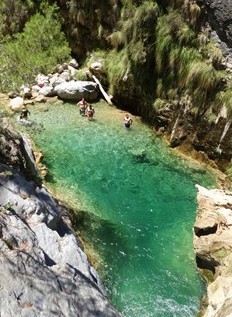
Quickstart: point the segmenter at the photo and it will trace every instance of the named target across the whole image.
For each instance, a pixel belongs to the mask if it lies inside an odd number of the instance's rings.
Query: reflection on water
[[[123,113],[104,104],[97,104],[95,120],[91,123],[85,118],[79,116],[78,109],[73,105],[67,104],[62,106],[50,106],[48,112],[40,112],[34,109],[32,118],[36,123],[33,133],[34,138],[45,154],[45,163],[49,169],[54,183],[58,190],[77,202],[78,208],[82,210],[82,233],[86,241],[92,243],[103,259],[103,267],[100,273],[110,298],[115,306],[127,317],[168,317],[174,316],[179,317],[196,316],[203,285],[196,272],[192,244],[192,227],[196,209],[195,198],[196,194],[195,183],[206,185],[213,182],[208,172],[183,162],[179,162],[146,125],[142,124],[138,118],[133,118],[133,127],[129,130],[124,128],[122,123]]]

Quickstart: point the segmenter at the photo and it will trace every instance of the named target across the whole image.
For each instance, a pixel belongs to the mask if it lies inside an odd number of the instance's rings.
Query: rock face
[[[209,22],[211,26],[216,32],[221,40],[222,41],[227,44],[227,46],[231,48],[232,46],[232,1],[230,0],[198,0],[198,2],[202,5],[204,5],[205,10],[205,14],[207,15]]]
[[[198,202],[198,211],[196,221],[194,225],[194,245],[196,256],[196,262],[201,274],[208,280],[206,303],[202,308],[202,317],[225,317],[232,316],[232,268],[231,264],[232,258],[232,193],[217,189],[209,190],[197,185],[198,190],[198,194],[197,198]]]
[[[120,317],[107,298],[97,273],[89,263],[78,238],[69,223],[68,212],[67,208],[53,198],[43,185],[34,183],[32,175],[27,180],[21,172],[28,175],[27,166],[21,149],[26,150],[20,140],[20,135],[11,129],[11,134],[6,127],[0,131],[0,226],[0,286],[1,290],[0,311],[2,317],[17,316],[41,316],[92,317],[96,316],[107,317]],[[10,167],[4,163],[12,163]],[[16,157],[12,162],[10,157]],[[33,156],[30,161],[33,163]]]
[[[0,119],[0,161],[3,163],[9,164],[12,166],[16,167],[20,170],[30,179],[36,180],[39,183],[41,183],[37,168],[36,168],[32,151],[30,145],[29,141],[25,135],[22,135],[13,129],[8,120],[4,119]]]
[[[174,119],[173,114],[179,111],[176,105],[168,105],[159,110],[155,119],[154,124],[158,131],[160,127],[167,131],[171,147],[183,146],[187,146],[191,145],[197,152],[206,154],[210,160],[214,160],[215,164],[223,171],[227,168],[232,156],[232,145],[230,141],[232,136],[232,125],[230,120],[219,114],[217,120],[209,123],[207,119],[203,116],[197,118],[189,111],[179,113]]]
[[[73,55],[79,59],[83,58],[84,55],[97,47],[101,49],[105,49],[109,46],[108,37],[111,33],[116,23],[120,16],[121,0],[106,0],[102,4],[98,0],[86,1],[85,2],[73,0],[70,1],[66,0],[60,0],[59,5],[64,18],[65,32],[71,47]]]

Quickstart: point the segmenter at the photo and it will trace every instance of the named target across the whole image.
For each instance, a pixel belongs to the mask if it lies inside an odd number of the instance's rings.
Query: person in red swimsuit
[[[95,112],[94,108],[91,104],[89,105],[88,106],[86,110],[86,113],[89,120],[92,120],[93,118],[93,116]]]

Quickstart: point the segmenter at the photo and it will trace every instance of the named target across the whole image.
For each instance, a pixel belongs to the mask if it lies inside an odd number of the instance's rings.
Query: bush
[[[22,31],[26,21],[27,21],[29,16],[31,16],[38,6],[38,1],[26,0],[1,0],[0,3],[0,42],[4,42],[8,37],[13,37],[14,34],[18,32]]]
[[[69,48],[64,34],[61,30],[61,23],[56,12],[56,6],[50,6],[46,5],[44,8],[44,14],[38,13],[31,17],[31,18],[26,24],[23,32],[15,34],[15,39],[4,44],[0,53],[0,83],[2,91],[7,91],[10,89],[16,89],[21,85],[33,82],[34,78],[39,72],[46,73],[50,72],[58,64],[68,60],[70,53],[70,48]]]

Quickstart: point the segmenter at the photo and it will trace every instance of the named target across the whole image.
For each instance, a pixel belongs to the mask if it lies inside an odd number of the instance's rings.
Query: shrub
[[[224,91],[219,92],[216,97],[215,102],[215,103],[218,107],[219,110],[222,105],[225,105],[227,112],[227,116],[228,118],[232,118],[232,87],[226,87],[228,88]]]
[[[44,8],[44,14],[38,13],[31,17],[31,18],[26,24],[23,32],[15,34],[15,39],[4,44],[0,53],[0,82],[2,91],[6,91],[10,89],[17,89],[22,84],[28,84],[33,81],[36,74],[40,72],[47,73],[51,71],[56,65],[65,61],[69,58],[70,50],[66,41],[64,34],[61,30],[61,25],[56,12],[56,6],[50,6],[46,5]]]
[[[88,75],[87,77],[88,69],[89,68],[81,68],[83,69],[79,69],[75,75],[75,79],[77,80],[84,81],[88,80]]]
[[[1,0],[0,3],[0,42],[4,42],[8,37],[13,37],[14,34],[21,31],[23,28],[28,17],[34,12],[37,6],[37,1],[27,0]]]

